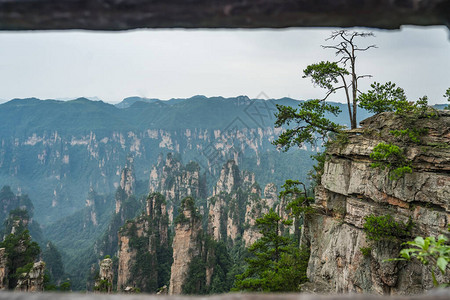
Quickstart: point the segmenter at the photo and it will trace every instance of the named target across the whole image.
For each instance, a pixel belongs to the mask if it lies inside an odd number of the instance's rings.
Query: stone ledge
[[[67,29],[110,30],[124,30],[142,28],[276,28],[299,27],[347,27],[360,26],[390,29],[396,29],[403,25],[450,25],[450,3],[445,0],[405,0],[401,1],[387,0],[326,0],[322,1],[310,0],[285,1],[277,0],[255,0],[251,1],[233,0],[216,1],[200,0],[156,0],[152,1],[134,0],[72,0],[68,1],[40,0],[0,0],[0,30],[44,30]]]
[[[114,300],[118,300],[122,299],[129,300],[192,300],[198,299],[207,300],[271,300],[330,300],[334,299],[351,300],[380,300],[384,299],[395,300],[447,300],[450,296],[450,290],[436,290],[426,294],[414,296],[400,296],[396,295],[390,296],[382,296],[355,294],[322,295],[302,294],[239,294],[235,293],[212,296],[167,296],[147,295],[141,294],[137,295],[117,294],[94,294],[72,293],[34,293],[12,292],[0,291],[0,300],[6,299],[13,300],[55,300],[59,299],[66,300],[103,300],[107,299]]]

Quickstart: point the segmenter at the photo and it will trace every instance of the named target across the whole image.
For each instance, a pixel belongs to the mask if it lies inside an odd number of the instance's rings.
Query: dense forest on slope
[[[0,141],[0,183],[10,185],[14,191],[20,189],[31,196],[36,205],[35,216],[42,224],[52,223],[83,208],[90,187],[101,194],[113,194],[117,185],[119,172],[127,156],[135,156],[137,180],[147,181],[149,169],[160,153],[179,152],[185,161],[196,160],[205,172],[210,173],[209,188],[217,177],[221,164],[237,155],[240,162],[246,164],[246,168],[255,173],[261,185],[268,182],[267,174],[262,170],[271,170],[272,174],[285,174],[277,176],[276,182],[279,186],[287,178],[306,179],[304,170],[292,168],[282,170],[274,166],[292,166],[291,161],[308,161],[312,149],[296,150],[294,154],[282,157],[271,143],[275,136],[274,121],[275,104],[295,105],[299,101],[287,98],[268,101],[250,99],[244,96],[233,98],[195,96],[188,99],[175,99],[168,101],[155,100],[146,102],[139,98],[134,98],[116,106],[99,101],[92,101],[82,98],[70,101],[27,99],[15,99],[0,105]],[[335,104],[342,108],[345,116],[345,105]],[[361,113],[361,120],[368,114]],[[218,151],[217,155],[210,150]]]
[[[136,177],[135,195],[147,195],[151,166],[156,163],[161,153],[176,153],[183,162],[196,161],[210,192],[219,175],[223,163],[231,158],[237,159],[241,168],[254,172],[257,181],[263,186],[272,181],[279,187],[288,177],[307,181],[307,171],[311,169],[313,163],[310,157],[317,149],[301,149],[282,154],[271,143],[277,134],[273,124],[274,120],[275,104],[294,105],[299,101],[286,98],[271,101],[251,100],[246,97],[229,98],[196,96],[188,99],[174,99],[167,101],[141,99],[137,97],[127,99],[115,106],[99,101],[92,101],[82,98],[70,101],[27,99],[15,99],[0,105],[0,118],[5,121],[0,124],[0,182],[12,186],[8,193],[6,189],[3,194],[14,195],[11,189],[29,194],[34,204],[34,216],[43,225],[43,235],[36,220],[30,230],[40,243],[42,248],[46,248],[45,241],[50,240],[59,251],[77,289],[83,289],[89,268],[101,254],[115,255],[117,245],[108,242],[124,221],[114,217],[114,194],[119,183],[119,174],[128,157],[133,157]],[[88,257],[81,269],[77,268],[81,257]],[[29,199],[25,196],[17,196],[24,201]],[[136,216],[139,210],[126,217]],[[218,149],[217,156],[210,149]],[[344,105],[336,104],[344,110]]]

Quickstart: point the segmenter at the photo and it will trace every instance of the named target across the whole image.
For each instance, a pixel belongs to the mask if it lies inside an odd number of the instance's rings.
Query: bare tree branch
[[[364,78],[370,78],[374,76],[367,74],[365,75],[363,75],[357,76],[357,79]]]
[[[356,46],[355,51],[365,51],[371,48],[379,48],[375,45],[369,45],[371,46],[367,46],[366,48],[357,48]]]
[[[326,96],[322,99],[320,100],[321,102],[326,100],[331,94],[338,90],[342,88],[345,88],[345,86],[339,86],[341,87],[334,88],[328,92]]]

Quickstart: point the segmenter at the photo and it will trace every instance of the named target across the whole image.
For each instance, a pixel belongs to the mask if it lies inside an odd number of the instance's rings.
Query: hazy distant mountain
[[[252,100],[244,96],[232,98],[196,96],[186,99],[175,99],[164,101],[134,97],[127,98],[116,106],[100,101],[93,101],[83,98],[69,101],[29,99],[14,99],[0,105],[0,181],[0,185],[10,185],[13,190],[21,189],[22,193],[28,193],[35,204],[35,217],[43,224],[55,221],[83,208],[90,187],[100,194],[109,194],[114,192],[119,180],[119,172],[129,155],[134,156],[137,180],[148,183],[149,171],[160,153],[179,152],[185,162],[195,160],[213,177],[217,175],[217,170],[223,161],[230,158],[237,158],[246,168],[256,173],[257,179],[262,185],[274,180],[278,185],[288,178],[306,179],[306,171],[311,166],[310,149],[292,151],[287,155],[278,152],[271,143],[279,132],[274,127],[276,104],[296,106],[299,102],[293,99],[286,98],[269,101]],[[344,104],[337,104],[344,111],[336,121],[345,125],[347,115]],[[367,113],[361,112],[358,119],[368,117]],[[305,168],[299,168],[299,160],[303,161]]]

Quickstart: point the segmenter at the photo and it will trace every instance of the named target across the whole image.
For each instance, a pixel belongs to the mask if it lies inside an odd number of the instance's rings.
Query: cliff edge
[[[408,295],[420,293],[433,287],[430,269],[417,262],[392,261],[387,263],[383,260],[398,257],[402,241],[383,240],[375,241],[369,239],[363,229],[366,216],[392,216],[395,221],[406,223],[412,219],[413,225],[409,240],[417,236],[436,236],[440,234],[447,234],[450,216],[450,111],[440,111],[438,117],[421,119],[413,125],[424,133],[419,142],[413,142],[392,134],[392,130],[398,129],[402,121],[399,116],[392,113],[380,113],[361,122],[362,128],[348,131],[347,138],[332,144],[328,149],[320,185],[315,188],[315,213],[307,216],[303,228],[302,243],[309,245],[311,249],[311,255],[308,267],[308,277],[310,282],[307,286],[310,292],[359,292],[388,295]],[[392,141],[401,144],[405,158],[411,163],[412,171],[397,179],[391,179],[388,169],[372,168],[370,154],[379,143]]]

